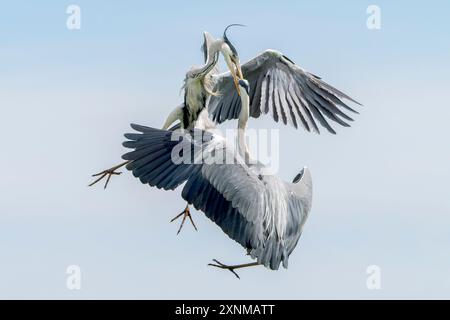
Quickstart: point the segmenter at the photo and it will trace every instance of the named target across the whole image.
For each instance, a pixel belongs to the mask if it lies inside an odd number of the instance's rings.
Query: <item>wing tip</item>
[[[363,104],[348,96],[347,97],[343,97],[346,99],[362,107],[364,107],[364,106]],[[357,113],[359,112],[355,111],[353,112]]]

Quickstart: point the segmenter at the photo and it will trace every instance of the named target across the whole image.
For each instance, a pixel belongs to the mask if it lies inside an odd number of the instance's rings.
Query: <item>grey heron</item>
[[[197,67],[192,67],[186,74],[183,87],[184,91],[184,102],[178,106],[170,113],[161,129],[167,129],[178,120],[180,128],[187,129],[191,129],[195,127],[198,121],[200,127],[207,128],[213,128],[215,125],[210,119],[206,110],[206,103],[210,97],[217,93],[212,92],[214,85],[212,76],[217,72],[217,65],[219,58],[219,53],[222,53],[235,87],[237,93],[239,96],[238,80],[242,77],[237,50],[234,47],[227,36],[228,29],[233,26],[243,26],[239,24],[231,24],[226,27],[223,33],[223,37],[216,39],[209,33],[205,31],[202,49],[204,56],[204,65]],[[126,161],[95,174],[92,177],[99,177],[88,186],[91,186],[106,178],[105,190],[112,176],[122,174],[116,170],[130,163]],[[178,232],[179,233],[187,217],[189,218],[195,229],[197,229],[190,214],[189,205],[170,222],[184,216]]]
[[[127,167],[142,183],[166,190],[173,190],[185,182],[181,197],[197,209],[203,211],[208,218],[214,222],[231,238],[244,247],[255,262],[228,266],[216,260],[208,265],[232,271],[239,278],[235,270],[252,266],[261,265],[276,271],[281,263],[287,269],[289,256],[296,247],[311,208],[312,194],[312,181],[310,173],[306,167],[289,183],[274,175],[265,175],[264,165],[258,162],[249,161],[249,154],[245,134],[250,111],[249,83],[243,79],[238,81],[241,105],[238,117],[238,151],[228,145],[221,136],[210,132],[205,128],[195,128],[188,131],[174,132],[132,124],[135,133],[124,134],[127,139],[123,145],[134,150],[123,155],[123,159],[131,162]],[[174,150],[189,150],[184,155],[189,154],[189,161],[173,161]],[[221,159],[233,159],[232,163],[224,163],[213,159],[220,151],[227,155]]]
[[[359,113],[346,104],[344,100],[360,105],[356,100],[325,82],[319,77],[301,68],[285,55],[275,50],[267,50],[241,66],[237,52],[226,36],[227,26],[222,39],[215,40],[209,33],[204,32],[204,43],[205,65],[199,68],[195,68],[187,73],[185,81],[185,102],[171,112],[162,129],[166,129],[177,120],[181,120],[181,127],[187,129],[195,128],[197,124],[201,127],[214,127],[215,123],[219,123],[239,117],[242,109],[242,101],[239,96],[240,89],[236,90],[238,80],[244,77],[249,81],[249,116],[256,118],[269,113],[276,122],[281,121],[285,124],[290,124],[296,128],[302,127],[306,130],[320,133],[319,125],[327,129],[329,133],[336,133],[330,123],[331,122],[347,127],[352,119],[345,111]],[[95,175],[100,177],[90,185],[107,177],[105,188],[113,174],[120,174],[115,170],[131,162],[127,161]],[[216,73],[214,67],[217,62],[219,50],[224,56],[230,71],[220,74]],[[188,205],[185,210],[174,219],[184,216],[179,231],[188,216],[193,224]]]

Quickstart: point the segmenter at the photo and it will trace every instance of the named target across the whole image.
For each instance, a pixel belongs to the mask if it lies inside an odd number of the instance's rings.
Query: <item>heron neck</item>
[[[249,98],[247,93],[242,94],[241,92],[241,110],[238,121],[238,146],[239,154],[247,161],[250,155],[246,139],[246,133],[249,116]]]
[[[217,51],[216,53],[209,55],[207,60],[205,64],[197,69],[193,72],[195,76],[193,77],[203,77],[207,75],[216,65],[218,61],[219,55],[219,54]]]

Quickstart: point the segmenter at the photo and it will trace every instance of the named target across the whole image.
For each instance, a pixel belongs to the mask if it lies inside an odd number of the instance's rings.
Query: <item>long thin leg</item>
[[[177,235],[180,233],[183,226],[187,217],[191,222],[196,231],[198,231],[198,230],[194,222],[190,213],[189,204],[188,204],[184,210],[170,221],[171,222],[172,222],[183,216],[183,218],[180,226],[178,230]]]
[[[106,182],[104,186],[104,190],[107,187],[109,182],[112,175],[119,175],[122,173],[120,172],[116,172],[116,170],[126,165],[132,161],[126,161],[124,162],[119,164],[103,171],[95,174],[91,176],[95,177],[99,176],[99,178],[94,181],[90,184],[89,183],[89,187],[94,185],[105,178],[106,177],[107,177]]]
[[[211,263],[207,265],[210,266],[222,269],[226,269],[233,273],[238,279],[240,279],[239,275],[233,270],[238,269],[239,269],[256,266],[261,265],[257,262],[250,263],[244,264],[235,265],[229,266],[224,264],[215,259],[212,260],[217,264],[213,264]]]

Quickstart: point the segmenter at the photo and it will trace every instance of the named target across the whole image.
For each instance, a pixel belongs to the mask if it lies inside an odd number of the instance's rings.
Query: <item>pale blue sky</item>
[[[104,1],[19,1],[2,3],[0,14],[0,91],[2,148],[0,190],[0,298],[247,298],[287,298],[450,298],[450,258],[449,133],[450,42],[449,1],[439,1],[428,4],[413,4],[409,1],[352,1],[224,1],[161,1],[154,5],[146,1],[131,1],[121,4]],[[242,271],[239,282],[230,273],[206,267],[213,257],[228,263],[247,262],[243,250],[200,213],[193,213],[200,232],[187,226],[177,238],[177,226],[167,222],[185,206],[178,192],[165,192],[143,186],[128,173],[112,181],[108,190],[87,188],[92,173],[116,163],[124,151],[121,144],[131,122],[160,127],[169,111],[182,101],[180,89],[184,75],[191,65],[201,63],[200,46],[204,29],[219,37],[226,24],[243,22],[248,28],[231,30],[230,36],[244,62],[266,48],[279,49],[296,62],[365,104],[351,129],[339,129],[337,136],[317,136],[280,126],[281,177],[290,180],[305,164],[311,168],[315,185],[313,209],[303,235],[290,260],[290,269],[273,272],[262,268]],[[65,268],[74,263],[82,269],[82,291],[67,290]],[[371,4],[379,5],[382,11],[382,30],[371,31],[366,28],[366,7]],[[79,32],[66,29],[66,7],[73,3],[81,6],[82,24]],[[371,291],[366,288],[366,266],[378,264],[382,271],[382,290]],[[251,127],[278,127],[270,118],[251,121]]]

